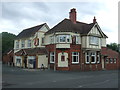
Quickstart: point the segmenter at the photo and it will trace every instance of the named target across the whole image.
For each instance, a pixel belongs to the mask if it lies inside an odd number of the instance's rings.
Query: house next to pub
[[[106,38],[108,38],[102,30],[98,24],[96,19],[95,16],[93,20],[90,24],[77,21],[77,13],[75,8],[74,8],[70,10],[69,15],[69,19],[66,19],[66,18],[53,27],[54,28],[49,29],[49,27],[46,23],[33,27],[23,30],[16,38],[14,42],[14,62],[15,66],[29,68],[40,68],[43,66],[46,68],[48,68],[56,70],[79,70],[83,71],[88,70],[98,70],[113,69],[117,69],[119,66],[119,61],[120,57],[118,52],[112,50],[107,48],[106,45]]]

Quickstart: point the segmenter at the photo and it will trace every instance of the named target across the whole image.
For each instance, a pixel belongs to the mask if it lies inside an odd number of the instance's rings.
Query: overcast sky
[[[65,18],[69,18],[69,15],[70,9],[75,8],[76,8],[77,14],[77,20],[83,22],[88,23],[92,23],[93,21],[93,17],[95,16],[99,25],[104,33],[108,36],[107,43],[115,42],[118,43],[118,1],[116,0],[102,0],[98,2],[97,1],[97,0],[93,2],[83,0],[86,2],[67,2],[69,1],[63,2],[24,2],[4,2],[0,3],[2,15],[2,19],[0,22],[0,32],[5,32],[5,31],[16,34],[16,35],[18,34],[24,29],[34,26],[39,25],[43,23],[47,23],[51,29],[54,25],[55,25],[61,21]]]

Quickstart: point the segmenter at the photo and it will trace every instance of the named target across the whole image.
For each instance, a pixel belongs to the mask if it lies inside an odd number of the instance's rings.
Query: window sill
[[[72,64],[79,64],[79,62],[72,62]]]
[[[90,45],[99,46],[99,44],[88,44]]]

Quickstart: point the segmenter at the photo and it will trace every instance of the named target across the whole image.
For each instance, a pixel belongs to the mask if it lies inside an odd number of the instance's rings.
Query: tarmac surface
[[[118,70],[109,70],[99,71],[88,71],[84,72],[80,71],[60,71],[48,70],[32,69],[28,69],[15,67],[11,67],[6,65],[3,65],[2,68],[2,88],[118,88]]]

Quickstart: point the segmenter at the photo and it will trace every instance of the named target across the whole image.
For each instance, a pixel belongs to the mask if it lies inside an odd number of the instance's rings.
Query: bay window
[[[57,35],[56,38],[56,42],[59,43],[66,43],[70,42],[70,35]]]
[[[72,52],[72,62],[73,64],[78,63],[79,63],[79,52]]]
[[[98,37],[90,36],[90,44],[97,45],[99,45],[99,38]]]
[[[114,63],[116,63],[116,58],[114,58]]]
[[[91,63],[96,63],[96,52],[91,52]]]

